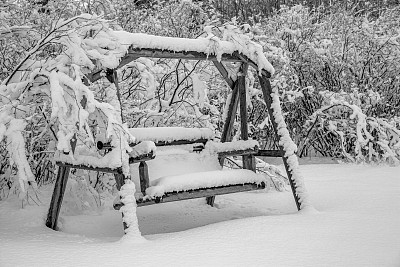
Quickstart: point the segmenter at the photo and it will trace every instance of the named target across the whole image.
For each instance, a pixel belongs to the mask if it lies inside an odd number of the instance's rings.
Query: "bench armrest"
[[[219,157],[225,157],[243,155],[253,155],[258,153],[259,149],[259,143],[255,140],[240,140],[238,141],[219,143],[211,141],[206,144],[206,149],[207,149],[212,152],[217,153]]]
[[[134,146],[129,154],[129,163],[131,164],[150,160],[154,159],[156,154],[156,147],[153,141],[144,141]]]
[[[220,152],[217,153],[219,158],[224,157],[236,156],[251,155],[256,155],[258,152],[258,147],[253,147],[255,148],[251,148],[239,150],[235,150]]]

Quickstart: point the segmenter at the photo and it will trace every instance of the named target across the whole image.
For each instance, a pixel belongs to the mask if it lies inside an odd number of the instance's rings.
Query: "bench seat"
[[[190,175],[186,174],[173,176],[166,176],[152,181],[151,186],[146,191],[146,196],[153,198],[164,196],[166,193],[186,191],[199,189],[210,188],[232,185],[247,184],[260,184],[265,181],[263,175],[257,174],[252,171],[243,169],[237,169],[233,170],[219,170],[204,172],[191,173]]]
[[[254,173],[253,171],[242,169],[237,169],[233,170],[219,170],[186,174],[173,176],[168,176],[162,177],[153,181],[146,191],[146,195],[137,199],[137,205],[142,206],[188,199],[208,197],[217,195],[241,192],[265,188],[266,181],[263,175]],[[114,209],[119,209],[123,204],[117,201],[114,205]]]

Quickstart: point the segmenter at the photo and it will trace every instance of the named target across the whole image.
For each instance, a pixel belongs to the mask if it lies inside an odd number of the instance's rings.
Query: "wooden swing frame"
[[[138,48],[130,47],[127,54],[122,58],[119,66],[115,69],[106,71],[106,78],[118,88],[118,79],[116,69],[120,68],[134,60],[142,57],[193,60],[208,60],[212,62],[228,85],[232,90],[232,96],[228,107],[228,111],[220,142],[230,142],[233,138],[233,126],[239,103],[240,105],[241,136],[242,140],[248,140],[247,108],[245,86],[245,80],[248,68],[250,66],[258,70],[258,65],[241,53],[235,52],[232,54],[222,54],[219,61],[215,55],[211,55],[201,52],[191,51],[179,52],[167,50]],[[82,169],[105,172],[114,174],[118,191],[123,186],[125,178],[121,169],[101,168],[97,168],[80,165],[73,165],[61,162],[57,162],[59,168],[52,197],[46,222],[46,226],[55,230],[57,229],[57,222],[70,170],[72,168]],[[283,161],[297,209],[301,210],[301,202],[297,193],[292,171],[289,166],[288,159],[285,155],[284,146],[280,145],[278,150],[260,150],[256,153],[243,155],[243,168],[255,171],[255,156],[272,157],[281,157]],[[278,145],[281,138],[278,132],[278,125],[274,118],[272,106],[273,101],[271,96],[272,90],[269,79],[271,75],[268,71],[262,70],[258,77],[273,129]],[[246,191],[257,189],[250,185],[245,185],[241,186],[235,185],[226,188],[228,189],[216,188],[214,193],[210,193],[208,189],[202,191],[209,205],[214,205],[215,195]],[[139,169],[141,180],[147,178],[143,183],[148,182],[148,171],[146,161],[155,157],[152,155],[146,155],[142,157],[130,159],[130,164],[135,163],[139,163]],[[240,62],[241,64],[236,81],[230,78],[227,70],[221,62]],[[86,75],[84,79],[84,83],[94,82],[102,78],[103,69]],[[200,197],[199,194],[195,195],[186,194],[183,198],[173,197],[171,201]],[[223,165],[224,157],[221,157],[219,162]],[[208,194],[204,193],[206,190]]]

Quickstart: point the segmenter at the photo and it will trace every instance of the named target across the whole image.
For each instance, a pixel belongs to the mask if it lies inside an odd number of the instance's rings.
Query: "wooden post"
[[[227,117],[226,115],[226,120],[224,123],[223,131],[221,137],[221,142],[228,142],[232,141],[233,137],[233,125],[234,123],[237,110],[239,101],[239,93],[238,82],[235,82],[235,86],[232,92],[231,99],[228,108]]]
[[[139,173],[140,181],[141,191],[144,197],[146,194],[146,190],[149,186],[149,179],[148,166],[146,162],[145,161],[141,161],[139,167]]]
[[[263,92],[264,100],[267,106],[268,111],[272,124],[275,135],[279,143],[280,139],[281,139],[279,134],[278,133],[278,126],[275,120],[273,108],[272,110],[272,99],[271,95],[272,91],[271,85],[269,81],[269,79],[264,76],[259,76],[259,81]],[[293,180],[292,176],[293,176],[292,172],[289,167],[287,160],[287,157],[283,156],[282,156],[283,161],[288,177],[291,188],[296,204],[298,210],[302,209],[301,208],[301,205],[300,200],[296,192],[296,187]],[[280,150],[284,152],[284,147],[281,145],[279,145]],[[283,155],[286,153],[282,152]]]
[[[114,177],[116,182],[116,184],[118,191],[120,191],[125,182],[125,177],[122,173],[122,169],[120,172],[116,173],[114,173]],[[128,228],[125,222],[123,222],[123,226],[124,230]],[[123,219],[124,215],[122,212],[122,217]]]
[[[245,81],[246,73],[247,75],[248,64],[243,64],[240,69],[240,71],[238,79],[239,97],[240,103],[240,112],[241,132],[241,136],[242,140],[248,140],[248,126],[247,105]],[[254,155],[244,155],[242,156],[242,160],[243,168],[246,169],[251,170],[255,172],[256,171],[255,166],[255,159]]]
[[[59,167],[56,180],[48,213],[46,222],[46,226],[54,230],[57,230],[57,222],[59,215],[66,187],[70,170],[70,167],[66,166],[59,166]]]
[[[109,82],[114,84],[116,88],[116,92],[117,96],[120,106],[120,111],[121,121],[124,122],[124,119],[122,111],[122,105],[120,89],[118,84],[118,80],[117,71],[114,69],[108,69],[106,73],[106,77]]]
[[[238,81],[233,81],[229,76],[228,78],[228,73],[222,63],[218,62],[214,62],[214,64],[220,73],[231,88],[232,90],[231,99],[229,103],[227,115],[223,130],[221,137],[221,142],[230,142],[233,138],[232,132],[239,101],[239,94]],[[215,201],[215,196],[206,197],[206,201],[208,205],[213,206]],[[225,157],[221,157],[219,160],[221,166],[223,166]]]

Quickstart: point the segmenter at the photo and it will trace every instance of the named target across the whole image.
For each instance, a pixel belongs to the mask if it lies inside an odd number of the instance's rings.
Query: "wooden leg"
[[[124,175],[120,173],[115,173],[114,176],[116,183],[117,190],[120,191],[122,186],[123,186],[125,181],[124,182],[125,178]]]
[[[212,208],[214,206],[215,198],[215,196],[209,196],[211,197],[206,197],[206,200],[207,204],[211,206]]]
[[[70,170],[70,167],[66,166],[59,166],[57,177],[52,196],[46,222],[46,226],[54,230],[58,229],[57,228],[57,222],[61,207],[62,202],[66,187]]]
[[[274,132],[279,144],[280,138],[280,136],[278,132],[278,125],[274,118],[274,113],[272,107],[272,99],[271,95],[272,91],[271,85],[268,79],[264,76],[259,76],[259,80],[263,93],[264,100],[267,106],[269,114],[274,131]],[[282,157],[289,181],[295,201],[298,210],[302,209],[301,208],[301,202],[296,190],[297,188],[295,185],[293,178],[292,170],[290,170],[289,165],[285,156]],[[281,152],[281,153],[285,154],[284,146],[280,145],[279,145]]]
[[[148,166],[146,162],[145,161],[141,161],[139,167],[139,173],[140,181],[141,191],[144,196],[146,195],[146,190],[149,186],[149,179]]]
[[[123,174],[119,173],[115,173],[114,176],[116,183],[116,184],[118,191],[120,191],[125,182],[125,176]],[[125,222],[123,222],[123,225],[124,231],[128,228]],[[122,212],[122,217],[123,219],[124,215]]]
[[[243,163],[243,167],[244,169],[253,170],[251,171],[256,172],[256,166],[255,159],[254,155],[244,155],[245,156],[242,156]]]

